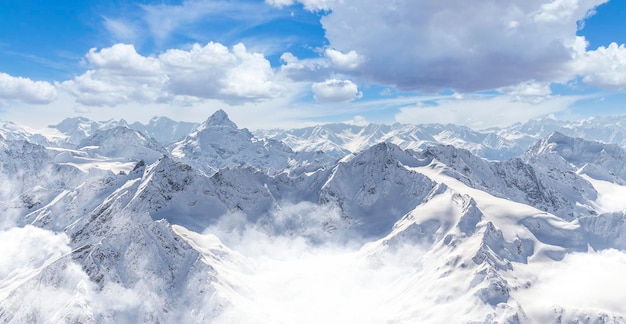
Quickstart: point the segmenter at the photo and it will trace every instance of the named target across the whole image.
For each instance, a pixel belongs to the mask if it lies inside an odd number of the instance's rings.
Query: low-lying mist
[[[433,260],[425,261],[426,246],[410,244],[399,244],[392,250],[386,250],[380,242],[370,242],[350,226],[350,220],[342,219],[339,210],[308,203],[284,204],[279,212],[270,219],[261,220],[256,224],[247,223],[244,216],[239,214],[225,215],[216,225],[206,229],[203,234],[209,236],[215,235],[227,246],[244,259],[249,266],[248,271],[221,273],[221,278],[237,289],[238,295],[215,322],[221,323],[382,323],[397,320],[404,315],[408,304],[397,299],[409,299],[417,304],[412,307],[420,308],[427,303],[428,294],[423,294],[420,285],[406,286],[409,282],[414,280],[424,268],[424,262],[437,262]],[[327,226],[330,220],[332,227]]]
[[[363,237],[341,218],[340,211],[307,203],[285,205],[272,222],[262,221],[256,224],[247,224],[243,215],[225,215],[218,224],[205,230],[203,235],[215,235],[227,246],[245,259],[249,266],[248,270],[220,274],[238,291],[238,295],[217,319],[217,323],[407,323],[417,322],[432,323],[478,321],[497,318],[498,308],[481,302],[473,293],[473,280],[478,277],[475,270],[445,267],[445,258],[452,258],[443,250],[406,241],[388,249],[382,242]],[[575,310],[586,310],[592,313],[626,314],[622,301],[626,299],[626,286],[620,282],[620,275],[626,272],[626,253],[610,250],[591,254],[570,254],[562,261],[548,260],[534,264],[515,264],[516,276],[531,283],[530,288],[516,288],[509,301],[521,307],[521,319],[548,321],[555,319],[554,309]],[[330,232],[324,230],[323,224],[330,219],[341,225]],[[471,258],[472,252],[469,247],[459,246],[456,253]],[[303,225],[305,232],[285,230],[286,224]],[[518,312],[517,306],[511,306],[511,311]]]

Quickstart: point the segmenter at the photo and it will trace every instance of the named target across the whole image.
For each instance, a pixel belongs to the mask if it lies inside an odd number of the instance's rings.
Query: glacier
[[[330,124],[292,130],[249,130],[240,128],[220,109],[202,123],[177,122],[164,117],[154,117],[146,124],[114,120],[98,122],[77,116],[40,130],[8,122],[0,122],[0,242],[0,321],[8,323],[208,323],[581,323],[626,323],[626,286],[621,278],[626,268],[626,164],[625,117],[599,118],[570,122],[546,118],[496,129],[475,130],[454,125],[366,125]]]

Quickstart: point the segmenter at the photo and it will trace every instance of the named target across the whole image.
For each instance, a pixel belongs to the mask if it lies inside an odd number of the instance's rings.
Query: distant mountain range
[[[592,285],[605,273],[589,273],[558,288],[575,291],[546,296],[539,293],[557,282],[548,275],[552,269],[566,269],[577,258],[593,257],[606,263],[626,259],[626,145],[624,128],[626,117],[596,118],[574,123],[545,118],[505,128],[477,131],[454,125],[366,125],[331,124],[299,129],[250,131],[238,128],[221,109],[199,125],[155,117],[147,124],[119,121],[97,122],[75,117],[39,131],[7,122],[0,124],[0,238],[6,250],[0,253],[0,318],[1,322],[190,323],[314,323],[324,319],[398,323],[618,323],[626,321],[626,311],[619,302],[626,297],[624,290]],[[598,288],[611,302],[574,303],[572,294],[593,295]],[[325,304],[325,300],[339,293],[343,304]],[[352,303],[359,303],[360,313],[351,315]],[[309,291],[319,291],[319,299],[311,300]],[[360,293],[362,287],[372,287],[367,294]],[[570,279],[568,269],[558,275]],[[312,313],[304,317],[301,306]]]

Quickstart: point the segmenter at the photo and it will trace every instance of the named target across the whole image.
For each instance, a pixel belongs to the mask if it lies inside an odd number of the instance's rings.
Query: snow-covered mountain
[[[168,118],[155,116],[145,125],[141,123],[137,122],[128,125],[129,128],[137,130],[153,138],[164,146],[167,146],[175,142],[180,140],[189,134],[194,129],[198,126],[196,123],[186,122],[178,122]]]
[[[558,132],[568,136],[578,138],[626,147],[626,116],[613,116],[609,117],[596,117],[581,121],[565,121],[547,117],[513,125],[508,127],[477,130],[450,124],[426,124],[418,125],[396,124],[390,125],[370,124],[363,126],[344,124],[329,124],[297,129],[288,129],[259,130],[254,133],[258,138],[270,138],[282,141],[297,151],[314,151],[319,150],[340,155],[350,152],[357,152],[381,142],[393,143],[404,149],[418,150],[435,144],[449,145],[467,150],[477,156],[491,160],[504,160],[521,155],[534,144],[554,132]]]
[[[509,139],[514,139],[518,142],[527,143],[530,145],[554,132],[558,132],[571,137],[579,138],[583,138],[587,140],[615,144],[623,147],[626,146],[626,131],[624,127],[626,124],[626,116],[599,116],[580,121],[565,121],[552,118],[545,118],[530,120],[524,123],[519,123],[506,128],[489,130]]]
[[[139,132],[123,126],[117,126],[117,127],[95,131],[92,135],[84,139],[77,145],[77,149],[87,152],[91,155],[102,156],[116,158],[125,158],[131,160],[146,160],[153,161],[159,158],[166,153],[165,149],[155,140]]]
[[[391,125],[369,124],[365,126],[360,126],[344,124],[329,124],[300,129],[284,130],[260,130],[256,132],[257,137],[270,138],[282,141],[297,151],[315,151],[319,150],[341,155],[350,152],[357,152],[381,142],[387,142],[395,144],[404,149],[411,149],[418,150],[436,144],[447,144],[466,149],[479,156],[494,160],[504,159],[522,153],[524,148],[494,132],[478,132],[463,126],[432,124],[418,125],[396,124]]]
[[[301,171],[306,170],[310,171],[333,164],[344,155],[328,154],[322,151],[307,151],[295,152],[283,142],[272,139],[261,139],[254,137],[250,131],[238,128],[236,124],[230,120],[224,110],[218,110],[183,139],[173,144],[168,148],[172,156],[197,168],[207,174],[211,174],[222,168],[248,166],[271,172],[283,170],[288,168]]]
[[[289,155],[293,152],[289,147],[280,142],[271,140],[266,141],[257,139],[246,129],[240,129],[231,121],[223,110],[219,110],[201,124],[191,133],[180,141],[173,144],[170,148],[171,153],[174,157],[189,163],[206,173],[211,174],[223,167],[248,165],[264,169],[270,168],[276,170],[281,170],[289,166]]]
[[[237,127],[222,110],[198,125],[154,117],[148,125],[121,121],[95,122],[77,117],[40,131],[5,122],[0,129],[0,242],[0,322],[172,323],[318,323],[322,322],[397,323],[620,323],[626,321],[626,286],[621,278],[626,266],[626,154],[620,142],[619,117],[593,140],[568,136],[563,130],[586,134],[572,124],[548,119],[498,130],[475,131],[452,125],[327,125],[297,130],[250,131]],[[601,122],[598,118],[577,124],[590,132]]]

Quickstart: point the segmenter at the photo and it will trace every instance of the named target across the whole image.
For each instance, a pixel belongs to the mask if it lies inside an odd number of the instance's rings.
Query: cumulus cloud
[[[332,73],[330,62],[324,58],[318,58],[300,59],[291,53],[287,52],[281,55],[281,60],[283,63],[280,68],[280,73],[290,80],[297,82],[320,82],[328,78]]]
[[[514,96],[500,95],[498,96],[453,96],[429,101],[425,103],[421,102],[414,106],[401,107],[399,113],[395,115],[395,121],[402,123],[451,123],[459,125],[463,125],[477,129],[500,126],[507,126],[517,122],[539,117],[547,114],[560,112],[566,109],[574,102],[580,98],[575,97],[547,96]]]
[[[123,44],[116,44],[109,48],[104,48],[99,51],[95,48],[90,49],[86,56],[87,61],[98,69],[106,69],[116,74],[127,76],[157,75],[160,71],[160,65],[158,60],[153,57],[144,57],[137,53],[133,45]]]
[[[319,57],[301,59],[289,52],[283,53],[280,58],[283,64],[280,67],[280,74],[295,82],[315,82],[319,83],[326,80],[339,73],[355,71],[365,62],[365,58],[354,51],[350,51],[346,53],[330,48],[326,48],[323,53],[323,56]]]
[[[343,53],[339,51],[332,49],[326,49],[325,54],[330,60],[335,68],[345,71],[354,70],[359,67],[364,60],[365,59],[353,50],[347,53]]]
[[[195,44],[190,51],[170,50],[159,56],[166,67],[169,77],[168,88],[177,94],[183,94],[206,98],[218,97],[227,100],[254,100],[278,96],[284,89],[273,80],[274,73],[268,60],[261,54],[248,52],[243,44],[239,43],[233,47],[231,52],[223,45],[216,43],[210,43],[203,47]]]
[[[314,94],[314,98],[319,102],[325,103],[336,102],[348,102],[356,98],[360,97],[361,93],[359,92],[356,84],[349,80],[343,80],[331,79],[323,82],[315,83],[312,86],[312,90]]]
[[[318,0],[265,0],[268,4],[278,7],[300,4],[310,11],[328,10],[321,19],[329,44],[322,60],[316,58],[316,63],[300,60],[287,63],[283,68],[301,79],[325,68],[327,77],[337,72],[366,81],[395,87],[401,90],[436,92],[447,89],[463,92],[497,89],[511,96],[550,96],[550,83],[565,83],[578,77],[591,86],[620,91],[626,86],[626,50],[624,45],[615,44],[588,50],[584,38],[576,35],[577,31],[584,26],[584,20],[595,13],[595,8],[609,0],[533,0],[520,2],[476,3],[458,0],[434,3],[426,0],[399,0],[391,3],[369,0],[324,1]]]
[[[611,43],[608,47],[601,46],[595,50],[585,51],[586,43],[583,37],[579,37],[578,42],[578,52],[571,64],[571,68],[577,75],[582,76],[585,83],[594,86],[604,88],[620,90],[626,88],[626,48],[624,44],[619,45],[615,43]]]
[[[357,53],[368,62],[354,73],[376,83],[395,86],[402,90],[414,90],[434,92],[444,89],[453,89],[464,92],[505,87],[533,80],[540,82],[549,82],[567,75],[568,64],[572,59],[572,46],[576,38],[577,22],[587,17],[590,11],[608,0],[534,0],[519,2],[469,2],[460,0],[437,2],[422,0],[400,0],[392,2],[354,0],[334,1],[330,6],[331,12],[321,20],[331,47],[342,53]]]
[[[63,87],[75,96],[79,104],[97,106],[112,106],[131,101],[146,103],[170,102],[178,100],[187,102],[202,99],[215,99],[234,103],[253,102],[282,95],[285,89],[277,80],[268,60],[261,54],[248,52],[243,44],[237,44],[231,50],[222,44],[210,42],[204,46],[195,43],[189,50],[171,49],[156,56],[147,57],[138,53],[133,45],[117,44],[107,48],[90,50],[85,57],[86,61],[94,67],[74,79],[63,83]]]
[[[34,81],[28,78],[12,76],[8,74],[0,72],[0,100],[13,100],[33,104],[47,104],[53,101],[57,98],[57,89],[51,84],[44,81]]]

